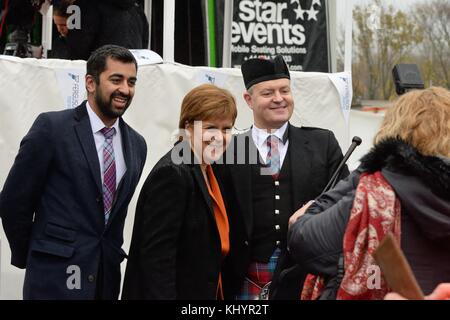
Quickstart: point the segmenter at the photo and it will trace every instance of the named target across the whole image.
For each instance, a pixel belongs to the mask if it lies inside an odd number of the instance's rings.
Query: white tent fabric
[[[125,230],[125,251],[129,246],[136,202],[140,189],[145,178],[158,159],[171,148],[178,121],[180,105],[184,95],[194,87],[202,83],[211,82],[228,89],[236,96],[238,107],[238,117],[235,128],[242,129],[249,128],[252,122],[252,114],[242,97],[244,87],[240,71],[235,69],[220,69],[204,67],[193,67],[176,64],[163,63],[151,65],[140,65],[138,73],[138,79],[134,101],[123,117],[128,123],[145,137],[148,145],[148,156],[143,176],[130,205]],[[20,59],[12,57],[0,56],[0,189],[4,183],[18,150],[20,141],[27,132],[37,115],[42,112],[60,110],[66,105],[76,105],[85,98],[84,86],[85,61]],[[291,72],[295,108],[291,123],[298,125],[314,126],[331,129],[335,134],[344,152],[349,144],[349,131],[341,111],[339,94],[328,75],[323,73],[313,73]],[[0,299],[20,299],[23,276],[23,271],[9,265],[10,253],[6,238],[1,227],[1,260]],[[368,136],[373,135],[371,130],[366,131]]]

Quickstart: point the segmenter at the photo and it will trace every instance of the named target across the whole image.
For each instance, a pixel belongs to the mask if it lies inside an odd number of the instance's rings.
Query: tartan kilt
[[[270,258],[268,263],[252,262],[249,266],[248,270],[239,294],[235,297],[237,301],[238,300],[260,300],[260,293],[265,286],[267,288],[270,283],[278,261],[281,251],[278,247],[274,252]]]

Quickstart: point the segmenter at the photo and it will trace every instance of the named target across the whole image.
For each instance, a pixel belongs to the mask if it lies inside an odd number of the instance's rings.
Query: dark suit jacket
[[[149,175],[141,191],[138,202],[130,251],[123,288],[122,299],[216,299],[216,294],[219,274],[222,267],[221,244],[210,197],[199,164],[191,164],[192,154],[186,142],[177,144],[173,149],[174,154],[188,154],[187,163],[176,164],[172,159],[172,150],[160,159]]]
[[[257,154],[257,149],[252,141],[251,130],[241,135],[235,136],[228,150],[234,152],[233,160],[235,164],[224,166],[220,173],[225,189],[225,196],[227,200],[230,224],[233,233],[231,245],[235,248],[231,253],[226,265],[227,277],[225,283],[228,292],[235,292],[239,290],[250,263],[251,241],[255,216],[253,211],[252,194],[252,164],[244,164],[249,162],[249,154]],[[292,207],[296,209],[300,208],[308,201],[317,197],[326,185],[343,157],[340,147],[332,132],[324,129],[305,127],[300,128],[288,125],[289,143],[286,157],[290,157],[291,163],[291,171],[290,175]],[[244,150],[246,162],[242,164],[242,157],[238,145],[244,146],[243,140],[247,140]],[[348,176],[348,168],[343,169],[342,176]]]
[[[85,102],[74,109],[40,114],[21,143],[20,149],[0,195],[0,212],[4,229],[10,244],[12,255],[11,263],[20,268],[26,268],[24,287],[24,299],[92,299],[99,295],[107,299],[117,299],[120,289],[120,264],[126,255],[122,249],[124,221],[127,213],[127,208],[140,177],[146,158],[146,144],[144,139],[120,118],[120,125],[124,156],[127,168],[126,172],[120,183],[107,227],[104,220],[100,166]],[[80,288],[70,290],[67,285]],[[101,279],[97,279],[99,273],[104,275]],[[102,287],[97,287],[97,283],[103,283]]]

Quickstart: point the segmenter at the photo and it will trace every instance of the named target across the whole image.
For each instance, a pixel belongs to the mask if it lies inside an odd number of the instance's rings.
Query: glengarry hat
[[[252,86],[260,82],[279,79],[284,78],[290,79],[289,70],[282,56],[278,55],[272,60],[261,59],[257,58],[244,61],[241,67],[241,71],[243,76],[246,89],[248,89]]]

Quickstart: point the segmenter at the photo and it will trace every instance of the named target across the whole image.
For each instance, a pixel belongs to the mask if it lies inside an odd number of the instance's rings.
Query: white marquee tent
[[[235,128],[242,130],[250,127],[252,122],[252,114],[242,98],[244,87],[239,69],[217,69],[205,67],[193,67],[171,63],[147,64],[143,64],[139,67],[136,93],[133,102],[124,117],[127,122],[145,137],[148,145],[148,156],[142,179],[130,204],[125,229],[125,237],[124,249],[128,251],[136,202],[143,181],[157,160],[171,148],[178,121],[180,104],[185,94],[196,85],[207,82],[212,82],[231,91],[237,99],[238,107],[238,117]],[[20,141],[27,132],[37,115],[42,112],[58,110],[76,105],[85,98],[84,83],[85,61],[20,59],[12,57],[0,56],[0,188],[1,190],[18,150]],[[350,112],[349,126],[344,115],[349,112],[348,106],[342,106],[351,93],[342,88],[342,77],[350,81],[347,74],[334,74],[291,72],[295,109],[291,122],[295,125],[315,126],[329,129],[334,132],[344,153],[355,133],[363,138],[363,144],[357,150],[349,161],[350,168],[355,168],[359,157],[371,147],[371,140],[381,120],[381,116],[367,114],[359,112]],[[1,227],[0,299],[20,299],[24,271],[11,266],[9,245]]]

